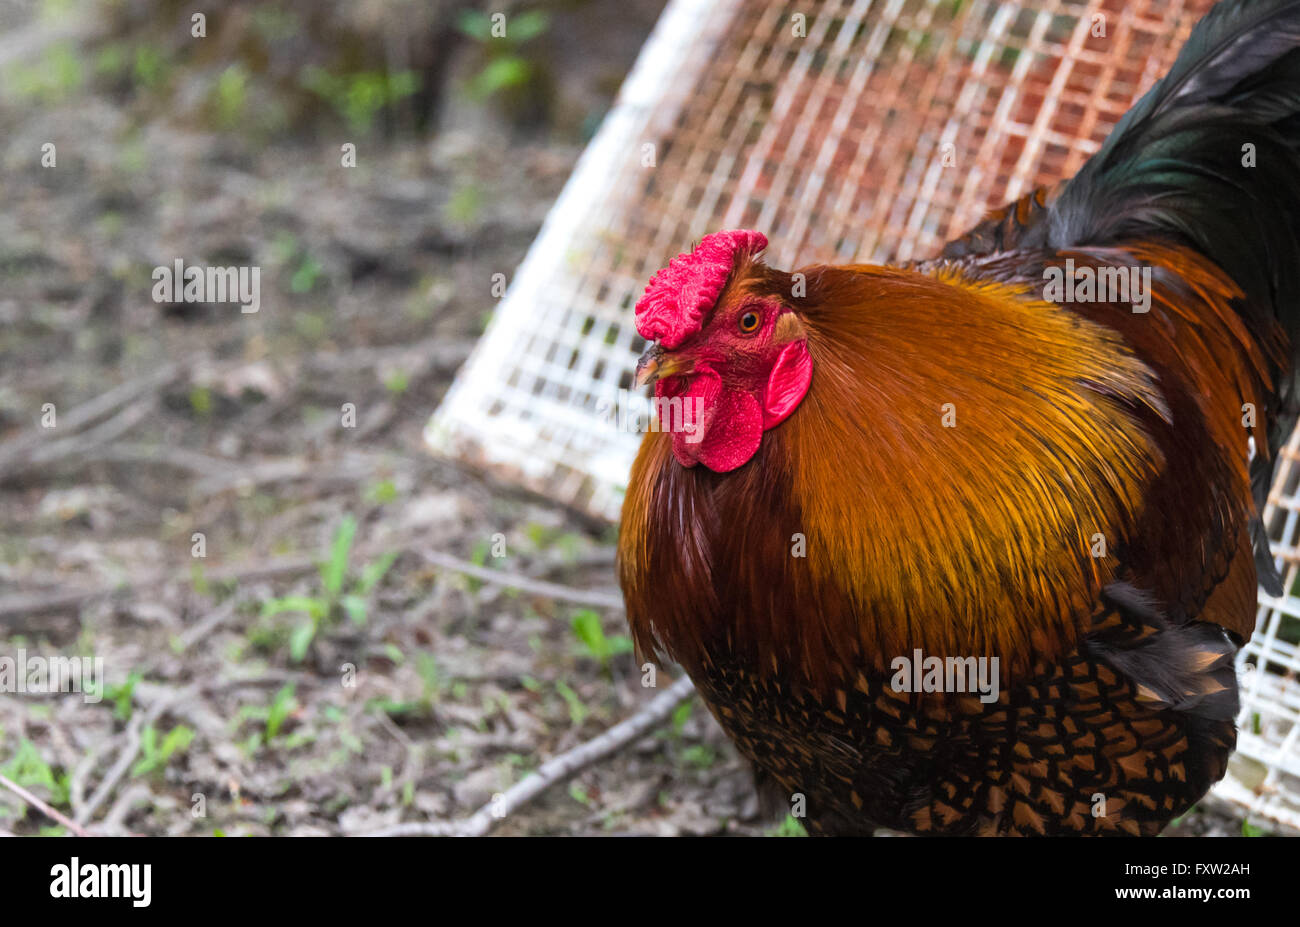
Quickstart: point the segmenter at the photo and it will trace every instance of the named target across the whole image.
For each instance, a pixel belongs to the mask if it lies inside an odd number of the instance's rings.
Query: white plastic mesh
[[[638,435],[619,429],[617,413],[640,345],[630,311],[650,275],[693,240],[722,227],[758,227],[772,242],[768,257],[780,267],[820,260],[876,260],[924,257],[977,221],[987,209],[1077,170],[1139,93],[1160,75],[1207,3],[1046,0],[1037,10],[991,0],[814,0],[794,6],[770,0],[674,0],[668,6],[597,136],[589,146],[509,288],[487,333],[428,428],[429,443],[602,516],[616,518]]]
[[[1255,816],[1300,833],[1300,599],[1295,595],[1300,579],[1300,465],[1300,430],[1296,430],[1280,457],[1266,516],[1274,554],[1281,560],[1286,596],[1276,600],[1261,592],[1256,632],[1239,654],[1238,665],[1242,697],[1237,753],[1231,761],[1229,775],[1216,790],[1219,795],[1246,807]]]

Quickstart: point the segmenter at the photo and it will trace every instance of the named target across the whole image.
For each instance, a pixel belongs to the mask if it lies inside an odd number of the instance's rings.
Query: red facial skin
[[[682,410],[673,433],[673,454],[681,465],[689,467],[699,463],[719,473],[734,470],[749,461],[759,449],[764,431],[779,424],[798,406],[811,382],[812,365],[802,327],[790,308],[771,298],[748,298],[715,308],[701,329],[685,337],[669,355],[664,367],[671,372],[656,381],[656,398],[681,398]],[[753,316],[758,316],[758,326],[752,326]]]

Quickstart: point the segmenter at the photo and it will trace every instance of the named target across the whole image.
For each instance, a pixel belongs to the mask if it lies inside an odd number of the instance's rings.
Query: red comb
[[[704,317],[720,296],[739,254],[755,254],[767,246],[767,238],[760,232],[748,230],[727,230],[706,235],[693,250],[675,257],[651,279],[635,308],[636,326],[640,335],[647,340],[658,341],[666,348],[672,349],[701,328]]]

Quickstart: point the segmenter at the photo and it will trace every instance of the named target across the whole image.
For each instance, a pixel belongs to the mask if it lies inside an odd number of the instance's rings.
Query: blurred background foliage
[[[165,108],[173,119],[201,128],[232,129],[252,138],[347,131],[362,136],[430,131],[447,114],[474,105],[491,107],[511,128],[590,134],[622,77],[627,63],[626,41],[601,54],[609,38],[609,5],[586,0],[549,0],[479,4],[458,0],[323,0],[317,3],[235,0],[210,9],[180,0],[41,0],[34,19],[51,27],[30,37],[48,45],[39,56],[6,64],[0,71],[7,94],[20,103],[48,106],[86,89],[106,94],[121,106],[147,111]],[[201,41],[192,35],[194,13],[206,16],[206,35]],[[640,35],[646,16],[633,12],[629,32]]]

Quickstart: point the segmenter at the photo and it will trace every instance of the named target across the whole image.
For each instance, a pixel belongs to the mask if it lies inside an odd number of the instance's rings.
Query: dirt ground
[[[655,0],[559,4],[545,47],[551,99],[539,121],[529,100],[504,109],[459,93],[481,64],[462,40],[420,73],[443,88],[414,108],[388,107],[367,134],[277,83],[275,56],[236,72],[224,57],[243,50],[218,23],[206,58],[182,52],[186,14],[172,3],[152,4],[156,16],[112,21],[68,15],[67,4],[2,1],[0,9],[0,481],[0,652],[100,657],[107,683],[97,703],[75,696],[0,696],[0,772],[92,833],[358,835],[403,822],[443,821],[469,814],[543,762],[625,718],[649,698],[629,650],[621,613],[474,577],[446,565],[454,560],[589,592],[613,592],[613,530],[424,451],[420,432],[492,313],[491,276],[512,273],[659,11]],[[788,831],[759,817],[747,769],[699,703],[682,708],[667,725],[500,822],[496,834],[758,834]],[[227,304],[155,303],[150,271],[173,260],[262,267],[262,308],[254,315]],[[21,835],[66,833],[34,805],[0,789],[0,831]],[[1191,833],[1239,833],[1240,821],[1196,812],[1181,826]],[[340,167],[340,143],[356,139],[357,167]],[[45,144],[55,145],[57,164],[41,166]]]
[[[584,590],[613,588],[612,526],[595,524],[426,453],[420,432],[491,314],[491,275],[513,272],[581,150],[585,127],[528,129],[473,101],[443,100],[437,128],[362,138],[355,168],[343,170],[328,113],[291,141],[205,127],[196,100],[210,69],[188,68],[166,100],[86,78],[75,88],[20,92],[13,68],[46,69],[64,52],[97,61],[106,39],[55,43],[9,67],[3,94],[0,332],[0,651],[102,657],[107,697],[0,697],[0,771],[93,831],[150,834],[359,834],[401,821],[441,820],[467,814],[551,756],[596,734],[646,702],[618,609],[592,610],[431,566],[424,550]],[[500,823],[498,833],[709,833],[753,830],[747,773],[701,708]],[[597,3],[577,10],[610,34],[601,55],[556,55],[555,80],[597,120],[657,14],[658,3]],[[150,270],[175,259],[262,266],[262,309],[152,302]],[[293,636],[312,621],[268,602],[327,593],[318,568],[349,518],[356,522],[342,593],[395,557],[363,599],[364,619],[330,606],[299,660]],[[62,831],[34,808],[0,791],[0,829],[19,834]],[[3,9],[5,35],[46,29],[39,12],[14,3]],[[44,142],[56,144],[57,166],[40,166]],[[55,405],[55,428],[39,427],[44,404]],[[355,428],[343,424],[346,403],[355,407]]]

